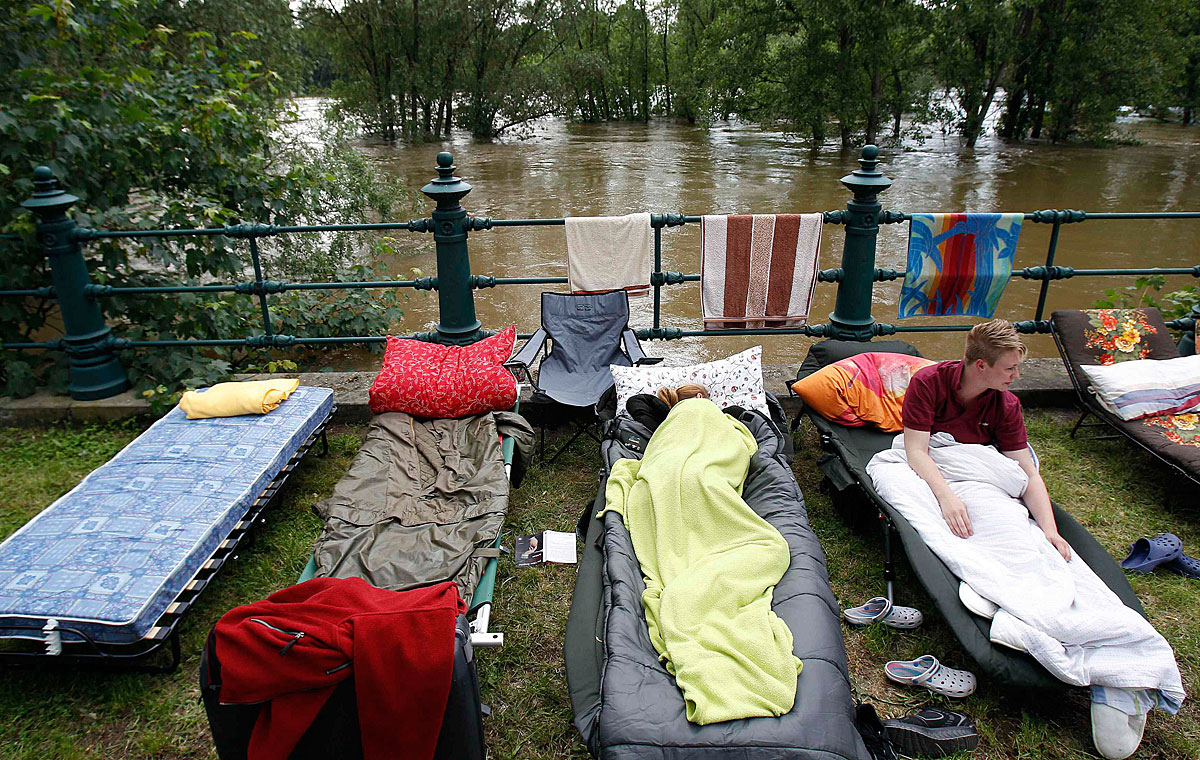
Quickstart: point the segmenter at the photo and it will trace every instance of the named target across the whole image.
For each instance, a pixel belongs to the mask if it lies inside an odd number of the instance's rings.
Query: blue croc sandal
[[[1180,556],[1164,565],[1167,569],[1177,573],[1186,577],[1195,578],[1200,578],[1200,560],[1181,554]]]
[[[1141,573],[1148,573],[1160,565],[1171,562],[1182,556],[1182,542],[1176,535],[1169,533],[1164,533],[1153,539],[1140,538],[1132,545],[1129,556],[1120,563],[1122,568]]]

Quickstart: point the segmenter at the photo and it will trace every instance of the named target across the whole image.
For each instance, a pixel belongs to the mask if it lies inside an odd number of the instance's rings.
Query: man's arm
[[[952,491],[929,454],[930,432],[916,430],[906,427],[902,429],[904,444],[909,466],[927,483],[938,501],[945,519],[952,532],[960,538],[968,538],[973,532],[966,506]]]
[[[1023,502],[1049,541],[1068,562],[1071,558],[1071,551],[1069,545],[1058,532],[1048,492],[1028,448],[1003,452],[1005,456],[1017,462],[1028,477],[1028,485],[1022,497]]]

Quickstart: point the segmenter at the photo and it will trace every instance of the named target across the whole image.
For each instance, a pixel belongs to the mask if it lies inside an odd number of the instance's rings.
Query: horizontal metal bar
[[[685,330],[674,328],[662,328],[659,335],[651,334],[649,330],[634,330],[638,335],[639,339],[646,340],[662,339],[667,340],[685,337],[757,335],[795,335],[820,336],[825,334],[826,325],[812,325],[792,328],[733,329],[717,330]]]
[[[399,281],[370,281],[336,282],[298,283],[286,283],[282,286],[283,291],[349,289],[397,288],[406,287],[415,288],[424,283],[419,280],[401,280]]]
[[[49,350],[62,348],[59,341],[46,341],[48,342],[28,343],[4,343],[2,348],[13,350]]]
[[[347,231],[382,231],[401,230],[421,232],[432,229],[427,220],[422,219],[413,221],[338,225],[302,225],[284,226],[262,225],[247,225],[213,228],[191,228],[148,230],[101,230],[79,229],[78,236],[80,240],[123,238],[211,237],[216,236],[226,236],[235,238],[269,236],[281,234]]]
[[[910,326],[906,327],[895,325],[886,325],[889,335],[893,332],[908,332],[917,333],[940,332],[959,332],[971,330],[975,325],[957,325],[935,326]],[[884,325],[876,325],[881,327]]]
[[[1200,218],[1200,212],[1087,212],[1075,210],[1065,210],[1060,213],[1074,215],[1065,219],[1061,216],[1055,216],[1055,211],[1022,212],[1023,220],[1038,223],[1065,223],[1098,220],[1142,220],[1187,219]],[[912,220],[913,213],[883,211],[879,223],[898,223]],[[930,213],[951,213],[949,212],[926,212]]]
[[[207,292],[211,293],[232,292],[237,292],[237,287],[233,285],[207,285],[205,286],[131,286],[127,287],[109,286],[100,286],[93,288],[90,292],[93,297],[105,297],[131,295],[196,293]]]
[[[1133,275],[1189,275],[1200,278],[1200,267],[1191,267],[1187,268],[1152,268],[1130,269],[1073,269],[1074,276],[1110,276]]]
[[[555,219],[524,219],[502,220],[488,220],[489,227],[508,227],[531,226],[561,226],[565,225],[565,218],[559,218]]]
[[[539,277],[517,278],[509,278],[497,277],[488,281],[497,285],[516,285],[539,284],[565,284],[569,281],[567,277]]]
[[[0,290],[0,297],[36,297],[46,299],[52,299],[56,297],[51,286],[41,288],[20,290]]]
[[[1161,219],[1179,219],[1200,218],[1200,212],[1086,212],[1088,220],[1133,220],[1142,219],[1146,220]]]

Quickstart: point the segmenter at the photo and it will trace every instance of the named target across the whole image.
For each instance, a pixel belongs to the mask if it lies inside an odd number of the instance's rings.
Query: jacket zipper
[[[292,639],[281,648],[279,652],[280,655],[286,655],[291,648],[307,635],[304,631],[290,631],[279,628],[259,618],[249,618],[249,620],[286,635],[292,636]]]

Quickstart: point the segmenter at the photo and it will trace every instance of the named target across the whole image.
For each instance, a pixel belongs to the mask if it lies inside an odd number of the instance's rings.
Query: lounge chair
[[[696,757],[866,759],[870,757],[857,731],[837,602],[831,590],[821,546],[808,523],[803,497],[790,469],[791,447],[784,413],[775,397],[769,397],[770,419],[758,412],[742,411],[737,416],[755,436],[760,449],[752,459],[742,494],[746,502],[787,540],[791,554],[791,566],[775,588],[772,608],[793,632],[795,655],[803,661],[794,707],[781,717],[760,717],[701,725],[687,722],[683,695],[651,644],[642,605],[643,575],[622,517],[614,512],[595,517],[605,506],[605,490],[609,470],[619,458],[639,458],[652,432],[625,413],[616,416],[601,447],[604,468],[598,495],[579,524],[584,544],[565,635],[564,650],[574,723],[592,753],[602,758],[652,758],[659,760]]]
[[[332,390],[302,386],[270,414],[191,420],[176,407],[110,460],[0,544],[0,638],[26,642],[0,653],[6,662],[46,662],[48,657],[147,666],[151,655],[169,642],[171,662],[154,670],[173,670],[179,662],[178,622],[229,558],[306,452],[323,434],[334,411]]]
[[[1145,308],[1128,310],[1059,310],[1052,314],[1053,335],[1078,398],[1082,413],[1071,432],[1073,438],[1081,427],[1108,425],[1192,482],[1200,484],[1200,436],[1194,435],[1200,428],[1191,422],[1192,428],[1179,428],[1171,414],[1125,421],[1103,406],[1090,391],[1090,383],[1081,366],[1102,364],[1101,357],[1112,352],[1106,345],[1115,329],[1106,329],[1100,314],[1106,314],[1113,324],[1123,321],[1120,311],[1131,317],[1138,343],[1131,352],[1152,360],[1172,359],[1180,355],[1158,309]],[[1098,419],[1099,423],[1084,423],[1091,415]]]
[[[959,580],[928,547],[908,521],[876,492],[865,468],[875,453],[890,447],[896,435],[870,427],[850,427],[835,423],[807,408],[804,413],[816,427],[824,454],[817,463],[831,486],[836,503],[846,511],[879,518],[884,530],[884,575],[889,600],[893,597],[894,580],[892,538],[898,534],[911,568],[961,644],[987,674],[1001,683],[1024,687],[1056,688],[1065,686],[1028,655],[991,643],[989,635],[991,621],[969,611],[959,599]],[[1103,582],[1129,607],[1146,616],[1124,573],[1105,548],[1069,514],[1053,503],[1054,515],[1060,533]],[[920,355],[914,347],[899,341],[861,342],[829,340],[814,345],[799,370],[798,379],[844,358],[869,351]]]
[[[656,363],[662,359],[646,357],[629,323],[628,297],[625,290],[593,295],[542,293],[541,298],[541,327],[506,365],[519,377],[523,374],[533,386],[535,402],[552,401],[582,411],[582,423],[577,414],[575,433],[548,461],[553,462],[580,436],[586,434],[599,442],[599,434],[594,430],[596,418],[595,406],[614,383],[609,365],[631,366]],[[539,364],[535,378],[531,368],[544,349],[545,353]],[[541,428],[541,452],[544,456],[544,424]]]

